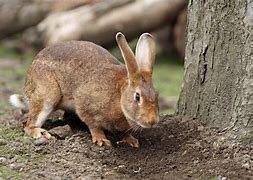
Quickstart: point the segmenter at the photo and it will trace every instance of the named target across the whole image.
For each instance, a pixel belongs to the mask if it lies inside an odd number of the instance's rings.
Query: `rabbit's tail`
[[[26,101],[23,95],[15,94],[14,94],[10,96],[9,99],[10,103],[15,107],[20,108],[22,111],[27,112],[28,110],[27,102]]]

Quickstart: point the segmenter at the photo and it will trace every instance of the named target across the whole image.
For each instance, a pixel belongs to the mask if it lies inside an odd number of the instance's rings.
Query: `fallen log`
[[[48,2],[39,1],[31,0],[0,0],[0,38],[2,38],[15,33],[23,30],[40,22],[46,15],[50,10],[50,3]]]
[[[157,30],[154,34],[163,52],[167,53],[166,54],[178,57],[182,60],[184,59],[185,50],[186,34],[187,14],[187,7],[186,7],[178,13],[177,16],[173,22],[174,23],[168,23],[168,25]]]
[[[22,31],[32,26],[36,25],[46,17],[49,12],[58,11],[62,11],[75,8],[79,6],[96,3],[100,0],[60,0],[62,1],[56,0],[45,1],[41,0],[0,0],[0,38],[2,38]]]
[[[106,8],[110,10],[101,9],[101,3],[99,3],[89,6],[80,7],[69,11],[53,13],[51,14],[44,20],[34,28],[30,29],[24,33],[23,39],[30,44],[45,46],[68,40],[79,40],[79,39],[91,41],[104,46],[110,46],[115,44],[114,37],[118,30],[122,32],[130,39],[134,38],[144,32],[149,32],[173,20],[181,9],[184,8],[187,1],[183,0],[139,0],[113,9],[111,8]],[[114,1],[119,2],[123,1]]]
[[[52,5],[51,6],[53,11],[64,11],[76,8],[80,6],[96,3],[102,0],[59,0],[61,1],[57,0],[50,0],[52,1]]]
[[[179,14],[177,18],[176,23],[173,28],[173,44],[176,50],[176,51],[182,59],[184,59],[185,53],[186,38],[187,34],[186,34],[187,16],[187,8],[184,8]]]

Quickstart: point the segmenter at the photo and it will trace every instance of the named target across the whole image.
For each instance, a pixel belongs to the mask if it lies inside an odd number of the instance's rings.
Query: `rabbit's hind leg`
[[[49,115],[50,115],[54,108],[53,106],[46,103],[43,103],[43,101],[38,101],[37,100],[36,105],[33,105],[31,102],[30,110],[28,116],[28,120],[25,127],[25,132],[30,136],[36,139],[39,138],[44,137],[48,140],[51,136],[46,130],[41,128],[41,127],[44,123]]]
[[[52,136],[46,131],[47,130],[41,128],[44,123],[48,117],[55,109],[55,108],[59,103],[61,99],[61,93],[60,89],[58,85],[55,81],[51,79],[51,81],[47,81],[48,82],[50,83],[50,86],[47,86],[46,81],[39,82],[40,86],[37,85],[34,90],[29,99],[29,109],[28,118],[27,122],[25,126],[25,132],[30,136],[37,139],[38,138],[44,137],[48,139]]]

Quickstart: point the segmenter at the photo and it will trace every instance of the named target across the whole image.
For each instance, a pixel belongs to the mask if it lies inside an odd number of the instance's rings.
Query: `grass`
[[[162,97],[171,96],[179,96],[182,81],[183,77],[183,64],[182,64],[176,59],[169,58],[165,57],[159,57],[159,59],[154,68],[153,77],[154,85],[158,90],[160,94]]]
[[[0,43],[0,65],[3,64],[0,67],[0,90],[7,89],[12,89],[16,91],[21,91],[21,88],[23,85],[27,69],[31,63],[35,53],[31,51],[24,54],[19,53],[18,51],[7,47],[2,43]],[[29,137],[26,136],[21,128],[0,127],[0,140],[6,142],[6,144],[0,146],[0,157],[5,157],[8,161],[13,158],[16,158],[15,163],[25,163],[29,159],[31,154],[34,154],[34,159],[38,161],[42,160],[45,156],[45,154],[40,152],[33,152],[33,146],[31,142]],[[0,164],[0,179],[22,179],[22,172],[20,172],[14,168],[12,168],[8,165]],[[9,108],[8,101],[0,101],[0,116],[4,115],[3,109]],[[16,143],[21,143],[17,148]],[[5,97],[0,97],[3,99]]]
[[[14,70],[13,67],[5,67],[3,70],[1,67],[0,76],[1,78],[5,80],[8,84],[7,83],[7,87],[14,89],[19,89],[24,82],[24,78],[29,64],[31,63],[27,61],[27,62],[20,64],[20,66]],[[13,61],[15,60],[10,60]],[[5,83],[4,85],[6,85]]]
[[[31,50],[26,52],[27,53],[22,53],[18,50],[14,48],[10,48],[5,45],[5,44],[0,42],[0,56],[1,58],[18,59],[26,60],[27,59],[32,59],[35,54],[32,50],[31,52]],[[17,41],[16,41],[16,43],[21,43]]]
[[[2,127],[4,128],[0,128],[0,139],[7,140],[5,141],[12,142],[29,142],[28,137],[26,136],[21,128],[16,128],[6,127]],[[1,150],[0,153],[1,155]]]
[[[22,179],[22,175],[21,175],[16,171],[6,167],[7,166],[0,165],[0,178],[5,179],[3,180],[7,179],[5,180],[9,179],[20,180]]]
[[[8,61],[10,62],[9,65],[3,66],[5,67],[0,67],[0,76],[3,81],[9,84],[6,85],[8,86],[15,89],[20,88],[20,84],[23,83],[26,72],[29,65],[30,65],[33,58],[35,54],[33,51],[29,51],[25,53],[21,53],[16,50],[6,47],[4,44],[0,43],[0,60]]]
[[[6,142],[6,144],[2,145],[0,145],[0,157],[4,157],[8,160],[14,158],[15,158],[15,164],[18,163],[24,163],[29,159],[31,158],[31,154],[35,155],[33,157],[36,162],[40,162],[39,161],[44,159],[46,153],[42,152],[34,152],[33,146],[29,137],[25,135],[24,131],[20,128],[1,127],[0,130],[0,140]],[[23,179],[22,177],[22,173],[15,169],[14,169],[7,165],[1,165],[0,163],[0,178],[7,179]],[[20,143],[19,145],[16,143]]]
[[[153,77],[154,85],[157,90],[159,93],[160,98],[165,98],[170,97],[173,99],[178,99],[180,93],[182,80],[183,80],[183,65],[179,60],[162,56],[158,56],[158,60],[154,68]],[[174,109],[168,108],[169,109],[164,109],[160,112],[167,114],[172,114],[176,111]]]
[[[26,53],[21,53],[18,51],[14,49],[6,47],[7,46],[2,43],[0,43],[0,89],[6,91],[10,90],[21,91],[24,81],[26,72],[29,65],[30,65],[35,54],[33,51],[29,51]],[[5,109],[9,107],[8,101],[4,101],[0,101],[0,110]],[[0,117],[1,115],[1,110],[0,112]],[[4,99],[3,97],[0,98]],[[0,94],[1,96],[1,91]]]
[[[0,101],[0,110],[3,109],[5,109],[7,106],[6,102],[4,101]],[[0,116],[3,115],[3,111],[0,111]],[[0,87],[1,87],[1,86],[0,85]]]
[[[11,128],[3,127],[5,128],[0,128],[0,140],[6,142],[6,144],[0,146],[0,157],[4,157],[8,159],[15,157],[17,162],[23,162],[28,158],[25,158],[25,154],[27,154],[28,153],[30,148],[27,149],[28,146],[29,148],[28,140],[27,136],[24,135],[24,133],[20,127],[20,129],[16,128]],[[0,177],[4,179],[22,179],[22,173],[21,173],[16,170],[11,168],[11,167],[4,165],[0,165]],[[14,148],[12,142],[21,142],[25,144],[24,148],[17,150],[14,145]]]
[[[23,161],[30,148],[31,144],[30,138],[24,134],[22,128],[15,128],[5,127],[1,127],[0,130],[0,140],[6,142],[6,144],[1,146],[0,152],[0,156],[1,156],[5,157],[10,155],[12,156],[16,156],[17,160],[19,161]],[[13,141],[14,143],[19,142],[23,144],[24,144],[24,148],[18,149],[12,146]]]

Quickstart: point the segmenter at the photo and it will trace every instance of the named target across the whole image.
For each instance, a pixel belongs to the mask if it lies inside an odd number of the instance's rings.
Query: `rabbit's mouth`
[[[149,119],[145,118],[145,119],[140,117],[138,118],[134,117],[127,112],[123,107],[122,110],[123,108],[123,112],[130,125],[133,125],[133,123],[138,125],[142,127],[143,128],[151,128],[156,127],[159,121],[159,116],[154,118],[154,117]]]
[[[144,124],[137,121],[136,122],[137,124],[143,128],[151,128],[149,126],[145,124],[144,126]]]
[[[144,121],[130,118],[129,117],[129,121],[132,121],[130,123],[131,125],[134,124],[146,129],[149,128],[153,128],[157,126],[158,122],[157,120],[153,121]]]
[[[157,122],[155,122],[155,121],[151,123],[147,122],[143,122],[137,121],[135,122],[143,128],[153,128],[157,126]]]
[[[144,124],[140,123],[137,119],[132,117],[131,115],[130,117],[130,113],[129,115],[125,110],[124,115],[125,115],[127,120],[131,127],[132,126],[136,126],[137,125],[143,128],[147,128]]]
[[[156,127],[159,121],[159,116],[153,115],[155,116],[147,117],[146,116],[144,117],[137,118],[139,119],[135,121],[137,124],[144,128],[152,128]]]

